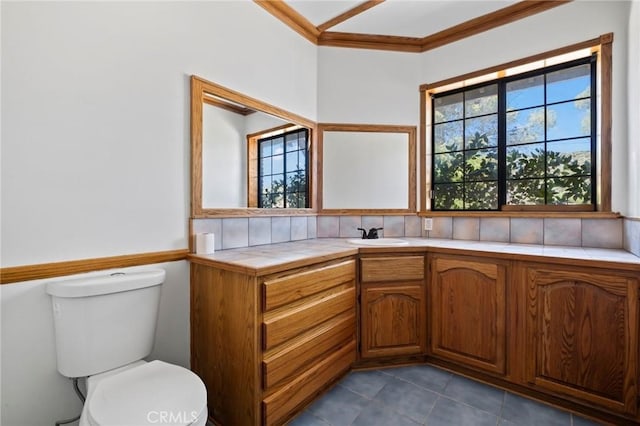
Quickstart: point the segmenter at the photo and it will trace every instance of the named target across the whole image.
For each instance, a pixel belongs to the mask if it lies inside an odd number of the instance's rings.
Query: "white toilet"
[[[147,269],[138,271],[108,273],[50,282],[45,290],[52,298],[58,370],[62,375],[72,378],[87,377],[87,393],[79,425],[126,426],[160,425],[201,426],[207,422],[206,389],[201,379],[188,369],[160,361],[142,361],[151,352],[155,333],[161,286],[165,278],[165,271],[161,269]]]

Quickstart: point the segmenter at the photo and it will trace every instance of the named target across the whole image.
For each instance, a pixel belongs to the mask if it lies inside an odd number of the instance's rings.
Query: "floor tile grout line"
[[[388,373],[384,373],[396,379],[412,385],[429,392],[436,394],[438,397],[437,402],[441,397],[449,400],[485,413],[495,416],[499,419],[501,416],[463,401],[457,400],[446,394],[426,387],[399,376]],[[503,404],[506,393],[506,391],[482,382],[480,382],[469,379],[474,382],[503,392]],[[443,387],[443,391],[446,389],[454,377],[465,377],[463,376],[458,376],[452,373],[448,373],[449,377],[447,384]],[[360,394],[346,387],[344,388],[360,396]],[[381,401],[378,401],[389,407],[389,405]],[[382,388],[375,394],[377,395],[382,389]],[[440,372],[444,370],[436,369]],[[369,400],[375,400],[375,398]]]

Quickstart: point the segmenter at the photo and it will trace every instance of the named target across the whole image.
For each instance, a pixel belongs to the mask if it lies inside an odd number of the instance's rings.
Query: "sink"
[[[358,245],[369,246],[399,246],[408,245],[408,242],[404,240],[395,238],[379,238],[377,239],[349,239],[348,242],[352,244]]]

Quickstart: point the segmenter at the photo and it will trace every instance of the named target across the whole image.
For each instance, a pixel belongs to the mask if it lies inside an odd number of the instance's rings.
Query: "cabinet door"
[[[424,286],[420,284],[412,285],[379,284],[370,286],[363,286],[361,296],[361,357],[368,358],[390,356],[424,354],[426,345],[426,332]]]
[[[504,264],[461,256],[447,256],[433,255],[431,259],[430,305],[431,309],[431,351],[432,355],[446,359],[471,367],[503,375],[506,371],[505,353],[506,349],[506,268]]]
[[[618,275],[595,269],[591,270],[537,266],[525,266],[527,290],[526,335],[526,377],[528,381],[538,387],[602,406],[621,413],[635,414],[637,407],[637,365],[638,281],[630,276]]]

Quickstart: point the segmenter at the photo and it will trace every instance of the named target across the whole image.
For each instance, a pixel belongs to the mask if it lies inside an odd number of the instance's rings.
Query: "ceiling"
[[[417,52],[423,52],[567,3],[572,0],[368,0],[253,0],[259,5],[306,38],[317,45]]]

